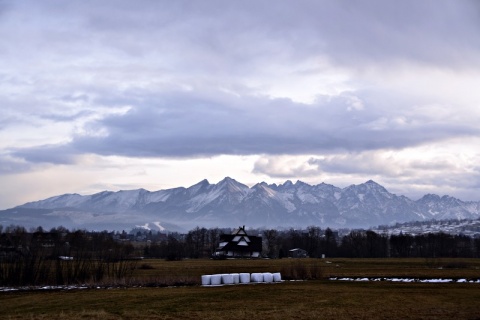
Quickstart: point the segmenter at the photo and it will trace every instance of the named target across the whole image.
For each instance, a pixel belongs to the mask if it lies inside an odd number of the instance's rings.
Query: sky
[[[0,0],[0,210],[65,193],[91,194],[105,190],[115,191],[142,188],[152,191],[182,186],[187,187],[207,178],[213,184],[228,176],[250,186],[259,182],[276,183],[300,180],[310,184],[329,183],[342,188],[372,179],[397,195],[405,195],[415,200],[428,193],[447,194],[465,200],[480,201],[480,2],[464,0],[349,1],[345,0],[252,1],[74,0]]]

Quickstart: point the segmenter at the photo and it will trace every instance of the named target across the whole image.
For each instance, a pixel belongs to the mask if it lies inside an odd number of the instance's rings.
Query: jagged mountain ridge
[[[312,225],[334,227],[368,227],[383,224],[434,219],[474,219],[480,217],[480,202],[465,202],[449,196],[426,195],[417,201],[390,193],[382,186],[371,180],[359,185],[352,185],[343,189],[324,183],[313,186],[300,181],[293,183],[289,181],[279,185],[262,182],[250,187],[228,177],[214,185],[205,180],[186,188],[182,187],[151,192],[143,189],[113,192],[106,191],[90,195],[66,194],[28,203],[8,210],[0,211],[0,224],[16,224],[29,223],[39,225],[61,224],[71,228],[99,228],[112,229],[145,224],[178,226],[188,229],[196,226],[215,227],[229,227],[237,225],[247,225],[253,227],[304,227]]]

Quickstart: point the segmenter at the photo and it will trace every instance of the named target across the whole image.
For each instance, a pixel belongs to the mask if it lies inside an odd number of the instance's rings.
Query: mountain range
[[[383,224],[387,225],[400,222],[451,219],[480,219],[480,202],[464,201],[448,196],[428,194],[415,201],[403,196],[398,196],[389,192],[381,185],[371,180],[361,184],[342,188],[327,184],[310,185],[300,181],[293,183],[289,180],[282,184],[268,184],[263,182],[250,187],[227,177],[216,184],[212,184],[204,180],[187,188],[181,187],[150,192],[144,189],[117,191],[106,191],[90,195],[66,194],[24,204],[14,208],[0,211],[0,224],[6,226],[11,224],[32,227],[40,226],[47,228],[62,226],[72,229],[109,230],[119,230],[137,227],[159,230],[185,231],[197,227],[233,227],[244,224],[249,227],[284,228],[300,228],[313,225],[322,227],[341,228],[364,228]]]

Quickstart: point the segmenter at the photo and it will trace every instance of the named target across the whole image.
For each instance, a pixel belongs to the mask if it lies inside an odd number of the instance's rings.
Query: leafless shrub
[[[138,268],[138,269],[147,270],[153,269],[155,268],[151,265],[146,263],[141,264]]]
[[[307,262],[308,260],[301,259],[297,259],[292,261],[291,263],[283,266],[280,271],[283,279],[288,280],[302,280],[321,279],[323,275],[323,272],[321,267],[317,262],[308,264]]]

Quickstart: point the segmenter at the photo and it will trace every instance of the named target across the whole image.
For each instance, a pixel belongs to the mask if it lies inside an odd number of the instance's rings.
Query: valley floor
[[[478,284],[441,284],[372,282],[368,283],[328,281],[306,281],[304,282],[287,282],[279,284],[265,284],[242,286],[229,286],[210,288],[202,287],[144,288],[18,293],[4,293],[0,295],[1,310],[0,315],[1,319],[181,319],[348,319],[478,319],[480,312],[480,289]]]
[[[149,261],[152,269],[138,270],[137,277],[169,274],[181,277],[186,275],[211,274],[218,272],[261,271],[276,271],[293,264],[320,265],[323,275],[322,280],[286,281],[281,283],[208,287],[197,285],[186,287],[127,288],[7,292],[0,293],[0,319],[7,319],[218,319],[454,319],[480,319],[480,283],[437,283],[374,281],[331,281],[328,277],[398,277],[476,279],[480,278],[480,261],[476,259],[458,260],[452,259],[436,261],[436,265],[421,259],[332,259],[328,260],[314,259],[283,259],[279,260],[194,260],[171,262],[156,260]]]

